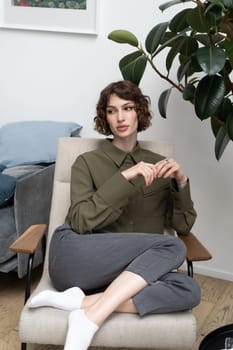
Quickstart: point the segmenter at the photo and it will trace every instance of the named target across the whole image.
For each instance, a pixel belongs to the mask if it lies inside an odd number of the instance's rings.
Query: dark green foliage
[[[129,44],[138,48],[136,51],[124,57],[120,62],[120,67],[123,77],[131,80],[139,84],[144,74],[147,63],[159,77],[168,82],[168,88],[160,94],[158,104],[159,112],[163,118],[167,118],[167,107],[171,91],[174,88],[181,92],[183,99],[192,103],[197,117],[201,120],[210,118],[212,131],[215,138],[215,157],[220,159],[229,141],[233,141],[233,84],[231,78],[233,66],[233,0],[171,0],[158,7],[163,11],[172,6],[190,2],[191,6],[177,12],[169,22],[157,23],[145,37],[144,45],[139,45],[139,41],[134,34],[124,30],[112,32],[109,37],[112,41]],[[164,56],[165,66],[165,72],[161,71],[156,62],[156,58],[161,52]],[[170,77],[175,68],[177,81]]]

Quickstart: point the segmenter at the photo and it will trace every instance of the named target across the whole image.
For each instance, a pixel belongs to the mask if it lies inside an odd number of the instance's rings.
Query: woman
[[[137,133],[149,127],[151,119],[149,108],[149,100],[137,86],[128,81],[120,81],[109,85],[102,91],[97,106],[97,114],[94,120],[96,130],[105,135],[113,135],[112,139],[104,140],[100,149],[80,155],[73,164],[71,178],[71,202],[67,217],[66,223],[57,229],[53,236],[50,247],[49,266],[50,277],[57,291],[45,291],[33,297],[30,303],[30,307],[51,306],[70,311],[65,350],[86,350],[95,333],[112,312],[120,312],[137,313],[141,316],[153,313],[173,312],[192,308],[200,302],[200,292],[198,284],[192,278],[175,271],[184,261],[186,253],[183,243],[178,238],[162,234],[165,226],[170,225],[179,232],[188,233],[194,223],[196,215],[190,195],[189,180],[177,162],[141,148],[137,140]]]

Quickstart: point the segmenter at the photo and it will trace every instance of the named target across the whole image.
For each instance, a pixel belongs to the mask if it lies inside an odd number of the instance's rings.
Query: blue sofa
[[[31,224],[47,224],[49,220],[49,216],[53,181],[54,165],[56,157],[56,151],[57,143],[60,137],[79,137],[79,133],[82,127],[78,123],[66,121],[62,122],[58,121],[20,121],[6,124],[0,127],[0,272],[16,271],[21,279],[26,274],[27,266],[27,255],[20,253],[16,254],[8,248]],[[42,260],[42,249],[39,250],[34,260],[34,267],[38,265]]]

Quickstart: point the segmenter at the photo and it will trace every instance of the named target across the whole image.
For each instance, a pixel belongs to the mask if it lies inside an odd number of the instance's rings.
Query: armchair
[[[126,314],[116,313],[112,315],[95,335],[91,345],[99,347],[122,347],[141,348],[166,349],[191,349],[195,341],[196,335],[196,320],[190,309],[189,311],[158,315],[149,315],[142,318],[134,314]],[[84,152],[97,148],[102,141],[101,139],[69,138],[63,138],[59,140],[57,152],[53,189],[53,193],[47,242],[47,249],[42,277],[33,295],[45,289],[54,289],[50,280],[48,272],[48,251],[51,238],[55,228],[63,223],[69,206],[70,194],[70,180],[71,166],[78,155]],[[26,343],[49,344],[60,345],[64,344],[66,335],[67,328],[68,312],[53,308],[45,307],[34,309],[27,308],[27,299],[29,295],[29,288],[25,300],[26,302],[21,314],[19,325],[19,335],[22,342],[22,349],[26,350]],[[40,225],[35,225],[27,230],[20,239],[10,246],[14,252],[21,252],[33,254],[44,231],[44,226]],[[188,249],[187,259],[189,268],[189,274],[193,274],[192,267],[192,262],[198,260],[206,260],[211,258],[210,254],[196,238],[192,233],[187,236],[181,237],[187,245]],[[170,144],[145,141],[141,141],[142,148],[147,148],[167,156],[171,156],[172,148]],[[34,237],[34,231],[38,232]],[[191,248],[195,245],[195,251]]]

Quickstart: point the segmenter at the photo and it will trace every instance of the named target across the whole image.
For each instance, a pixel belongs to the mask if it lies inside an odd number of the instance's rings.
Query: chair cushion
[[[74,122],[37,121],[23,121],[21,122],[17,122],[6,124],[0,128],[0,165],[3,165],[7,167],[13,167],[19,165],[26,164],[49,163],[55,162],[57,141],[60,137],[71,136],[74,132],[76,137],[81,129],[81,126]]]
[[[143,348],[141,349],[151,348],[155,350],[168,349],[180,350],[191,349],[195,343],[196,331],[196,323],[195,318],[191,311],[166,314],[148,315],[141,318],[137,314],[117,313],[112,314],[96,334],[93,339],[91,346],[110,348]],[[21,314],[19,328],[19,335],[22,342],[45,344],[64,345],[67,331],[68,312],[54,308],[44,307],[36,309],[29,309],[26,305]],[[49,288],[43,288],[39,290],[48,289]]]

